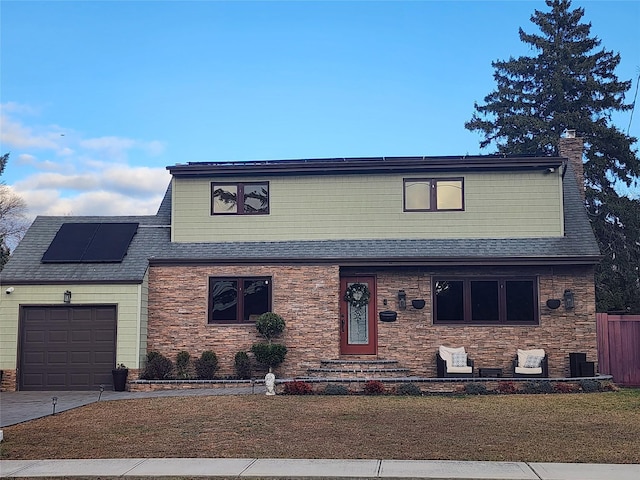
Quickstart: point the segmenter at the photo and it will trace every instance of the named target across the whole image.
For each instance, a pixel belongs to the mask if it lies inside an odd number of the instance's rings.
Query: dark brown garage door
[[[115,363],[116,325],[116,306],[35,306],[21,308],[21,341],[19,373],[20,390],[84,390],[97,389],[101,384],[110,389],[112,383],[111,371]]]

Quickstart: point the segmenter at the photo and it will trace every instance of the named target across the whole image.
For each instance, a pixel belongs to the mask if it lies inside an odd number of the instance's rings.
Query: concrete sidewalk
[[[105,478],[150,477],[205,477],[221,479],[241,478],[325,479],[367,479],[388,478],[392,479],[491,480],[640,480],[640,465],[576,464],[509,462],[412,461],[392,460],[268,459],[141,458],[137,459],[44,460],[0,460],[0,477],[96,477]]]

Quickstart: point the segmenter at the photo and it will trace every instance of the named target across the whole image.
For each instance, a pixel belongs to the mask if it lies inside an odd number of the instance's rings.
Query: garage
[[[24,390],[89,390],[98,389],[101,384],[110,389],[112,384],[111,370],[115,364],[116,334],[116,305],[93,305],[71,306],[62,306],[22,306],[20,313],[19,389]]]

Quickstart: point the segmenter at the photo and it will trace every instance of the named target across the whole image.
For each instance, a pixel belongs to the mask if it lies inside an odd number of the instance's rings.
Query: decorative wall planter
[[[562,300],[556,299],[548,299],[546,302],[547,307],[551,309],[556,309],[560,307],[561,301]]]
[[[412,300],[412,305],[414,309],[420,309],[424,308],[426,303],[424,299],[416,299]]]
[[[397,317],[397,311],[386,310],[384,311],[380,311],[379,313],[379,317],[381,321],[386,322],[392,322],[396,321]]]

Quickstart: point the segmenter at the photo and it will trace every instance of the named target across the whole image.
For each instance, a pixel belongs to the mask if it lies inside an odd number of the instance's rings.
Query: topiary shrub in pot
[[[272,312],[266,312],[258,317],[256,324],[257,331],[268,341],[254,344],[251,349],[255,356],[257,362],[268,368],[270,372],[284,361],[287,351],[285,345],[273,343],[273,339],[277,337],[284,331],[285,325],[284,319],[279,315]]]
[[[251,349],[255,357],[257,362],[267,367],[270,371],[280,365],[284,361],[287,351],[286,346],[279,344],[257,343],[252,346]]]

